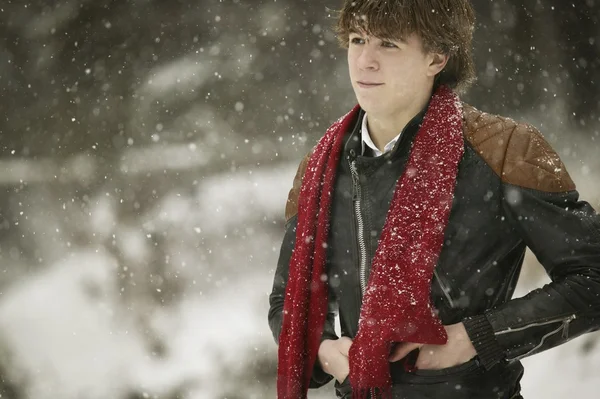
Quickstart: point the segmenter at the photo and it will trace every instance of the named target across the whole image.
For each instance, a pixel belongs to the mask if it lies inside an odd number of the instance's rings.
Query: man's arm
[[[536,131],[530,131],[528,151],[522,156],[508,154],[503,171],[503,215],[507,223],[511,223],[545,269],[553,282],[531,292],[524,297],[511,300],[478,316],[466,318],[463,323],[484,365],[489,368],[501,360],[517,360],[559,345],[580,335],[600,328],[600,217],[588,203],[579,200],[579,195],[558,157]],[[528,159],[533,149],[538,148],[536,159]],[[511,180],[523,184],[510,184]]]
[[[309,158],[305,158],[301,164],[294,180],[294,185],[290,191],[286,209],[286,223],[285,232],[275,273],[272,291],[269,297],[270,308],[268,314],[268,322],[274,338],[278,345],[282,326],[285,292],[289,274],[289,265],[295,245],[296,235],[298,197],[302,178]],[[310,383],[309,388],[317,388],[323,386],[333,379],[333,376],[324,372],[317,362],[313,370],[313,374]],[[334,340],[338,338],[335,332],[334,326],[335,320],[335,311],[332,305],[328,313],[321,340],[330,339]]]

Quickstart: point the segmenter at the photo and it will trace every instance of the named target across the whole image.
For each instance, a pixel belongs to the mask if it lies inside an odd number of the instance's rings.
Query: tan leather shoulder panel
[[[558,155],[547,142],[536,128],[530,125],[516,122],[509,118],[484,113],[469,105],[464,104],[465,135],[467,139],[503,182],[527,188],[548,192],[563,192],[576,189],[575,185]]]
[[[285,211],[285,217],[286,223],[293,217],[298,213],[298,201],[303,177],[305,173],[312,151],[304,157],[300,163],[296,174],[293,183],[293,185],[289,192],[288,197],[286,204]]]

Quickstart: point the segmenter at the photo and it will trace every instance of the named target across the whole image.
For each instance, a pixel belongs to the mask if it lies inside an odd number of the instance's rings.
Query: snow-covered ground
[[[129,255],[119,259],[102,246],[76,247],[59,260],[40,268],[38,272],[11,286],[0,295],[0,364],[9,381],[20,388],[23,397],[32,399],[175,398],[197,399],[274,398],[276,348],[267,324],[268,299],[282,231],[281,218],[286,197],[296,169],[295,163],[275,167],[226,173],[206,179],[187,197],[179,194],[165,197],[159,207],[140,217],[147,231],[181,231],[169,248],[170,256],[194,271],[182,275],[187,281],[181,299],[165,306],[132,307],[125,295],[118,271],[127,270],[129,260],[144,254],[144,244],[135,236],[117,228],[124,240],[119,246],[129,248]],[[600,378],[595,372],[600,366],[600,350],[595,344],[600,338],[599,334],[591,334],[550,351],[525,359],[524,396],[528,399],[558,399],[567,396],[586,398],[595,397]],[[573,175],[589,199],[600,199],[589,166],[583,165]],[[517,289],[518,296],[547,281],[542,273],[528,271],[536,267],[529,256],[527,274]],[[179,241],[197,239],[201,235],[203,240],[197,249],[207,256],[200,258]],[[333,397],[330,386],[310,393],[312,399]]]

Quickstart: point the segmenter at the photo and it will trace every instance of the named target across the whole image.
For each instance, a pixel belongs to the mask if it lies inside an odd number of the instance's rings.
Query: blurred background
[[[342,0],[66,0],[44,1],[0,0],[0,355],[0,393],[2,398],[115,399],[220,399],[273,398],[276,372],[276,347],[267,324],[268,295],[283,233],[285,202],[298,162],[330,124],[356,103],[347,76],[345,52],[338,47],[331,28]],[[584,198],[600,210],[600,0],[495,0],[473,2],[479,17],[474,42],[478,81],[462,98],[484,110],[535,124],[561,155]],[[590,334],[525,361],[524,392],[526,399],[593,398],[600,386],[599,334]],[[528,256],[517,295],[548,281],[534,257]],[[311,393],[311,398],[333,398],[332,385]]]

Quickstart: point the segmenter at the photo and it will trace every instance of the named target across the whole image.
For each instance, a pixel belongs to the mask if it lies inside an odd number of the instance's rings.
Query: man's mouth
[[[357,81],[358,86],[362,88],[372,88],[377,87],[383,85],[383,83],[372,82],[368,81]]]

